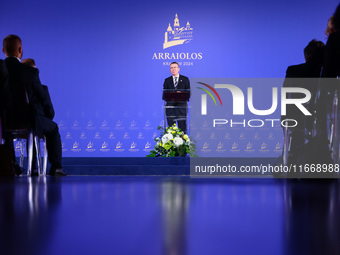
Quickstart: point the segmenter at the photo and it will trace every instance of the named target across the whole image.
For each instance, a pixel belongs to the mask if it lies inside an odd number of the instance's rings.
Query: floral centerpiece
[[[183,157],[189,155],[193,157],[197,156],[196,152],[197,152],[194,142],[190,140],[189,136],[179,129],[175,123],[173,126],[168,127],[164,130],[160,125],[158,129],[161,133],[161,137],[156,137],[155,140],[156,144],[154,148],[147,157],[170,157],[181,156]]]

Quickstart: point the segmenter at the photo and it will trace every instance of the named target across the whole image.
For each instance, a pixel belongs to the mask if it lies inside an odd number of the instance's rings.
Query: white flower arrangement
[[[175,123],[172,127],[167,127],[164,131],[162,127],[157,128],[162,132],[161,136],[155,138],[156,144],[154,148],[147,157],[166,157],[185,156],[189,155],[193,157],[197,156],[196,152],[197,152],[195,144],[190,140],[189,136],[179,129]]]
[[[183,139],[179,137],[175,137],[173,142],[175,147],[178,147],[184,143]]]
[[[172,134],[171,133],[167,133],[168,134],[164,134],[162,137],[162,139],[161,139],[163,144],[167,143],[169,141],[174,139]]]

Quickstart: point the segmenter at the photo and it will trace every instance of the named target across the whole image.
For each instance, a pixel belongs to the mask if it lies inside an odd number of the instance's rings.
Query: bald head
[[[16,35],[9,35],[3,39],[3,51],[7,58],[9,56],[14,56],[20,58],[22,57],[22,43],[20,37],[19,37]]]

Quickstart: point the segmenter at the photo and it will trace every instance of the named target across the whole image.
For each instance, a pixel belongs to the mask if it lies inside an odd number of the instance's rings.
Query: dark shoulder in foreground
[[[304,76],[306,73],[306,68],[305,63],[302,64],[289,66],[287,69],[286,74],[286,78],[297,78],[304,77]]]
[[[18,71],[22,73],[29,74],[34,74],[38,72],[38,69],[21,63],[19,60],[13,57],[9,57],[7,58],[6,58],[4,62],[5,62],[7,67],[9,71],[10,72],[16,70],[17,73]]]

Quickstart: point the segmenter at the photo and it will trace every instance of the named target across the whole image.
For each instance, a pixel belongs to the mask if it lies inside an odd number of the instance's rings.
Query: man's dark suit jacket
[[[333,33],[329,35],[326,45],[325,49],[324,68],[323,67],[322,77],[331,78],[335,78],[340,75],[340,31]]]
[[[179,75],[179,79],[176,89],[173,82],[173,76],[171,76],[165,79],[163,86],[163,92],[166,91],[186,91],[190,92],[190,82],[188,77],[181,75]],[[166,115],[169,116],[185,116],[187,113],[187,102],[167,102],[166,106],[177,106],[182,107],[177,109],[175,108],[168,108],[166,111]],[[162,99],[164,100],[164,93]]]
[[[9,104],[9,91],[8,76],[8,72],[5,64],[3,60],[0,59],[0,111],[3,110],[7,109],[7,108]]]
[[[340,31],[329,34],[325,49],[324,65],[322,73],[322,78],[335,78],[340,76]],[[321,87],[322,88],[320,101],[321,106],[328,104],[333,101],[333,97],[335,90],[338,90],[338,95],[339,93],[340,81],[337,79],[326,79],[328,80],[323,79]]]
[[[286,78],[284,82],[283,87],[301,87],[306,89],[311,92],[311,98],[309,102],[305,104],[305,106],[309,112],[313,114],[315,106],[315,98],[318,88],[318,79],[320,76],[321,69],[321,65],[316,63],[311,62],[307,62],[302,64],[290,66],[287,69],[286,74]],[[282,119],[294,119],[298,121],[298,128],[302,128],[306,127],[310,130],[312,128],[313,118],[305,115],[294,105],[287,105],[287,115],[282,117]],[[293,93],[292,98],[297,98],[302,97]],[[308,78],[316,78],[314,79],[306,79]]]
[[[311,92],[312,96],[312,100],[315,95],[317,91],[318,81],[315,79],[315,82],[295,82],[299,80],[289,79],[291,78],[319,78],[321,74],[321,65],[316,63],[311,62],[307,62],[302,64],[289,66],[287,69],[285,78],[290,78],[285,80],[283,87],[302,87],[307,89]]]
[[[10,97],[12,101],[10,105],[10,109],[7,115],[8,122],[16,117],[21,114],[23,118],[25,117],[22,113],[20,109],[23,101],[26,101],[29,105],[28,111],[29,119],[32,123],[35,134],[42,135],[42,127],[40,123],[41,118],[45,117],[45,113],[44,109],[48,109],[50,107],[44,90],[39,78],[39,73],[38,69],[22,64],[17,58],[13,57],[6,57],[5,62],[9,75],[9,83]]]
[[[5,64],[3,60],[0,60],[0,140],[2,137],[2,130],[4,130],[5,124],[5,118],[6,112],[9,106],[9,93],[8,74],[7,69]]]
[[[4,110],[8,108],[9,104],[9,93],[8,72],[5,64],[3,60],[0,59],[0,110]]]
[[[53,106],[50,96],[48,88],[46,85],[42,85],[43,87],[46,100],[48,106],[45,108],[44,109],[44,113],[45,117],[46,117],[51,120],[53,120],[53,119],[55,115],[54,107]]]

